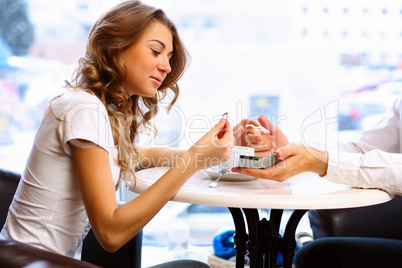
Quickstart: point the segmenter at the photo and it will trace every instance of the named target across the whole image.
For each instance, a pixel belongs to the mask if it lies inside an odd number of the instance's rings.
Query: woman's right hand
[[[216,125],[199,140],[187,151],[192,159],[194,166],[195,170],[199,170],[207,168],[212,166],[217,165],[228,159],[230,156],[234,141],[233,135],[233,131],[227,119],[224,116]]]

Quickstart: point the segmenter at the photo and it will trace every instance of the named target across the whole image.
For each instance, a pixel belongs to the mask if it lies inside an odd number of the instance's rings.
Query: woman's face
[[[126,66],[127,70],[127,75],[123,82],[123,87],[128,96],[137,95],[147,97],[153,97],[167,75],[167,74],[171,72],[171,67],[169,61],[172,56],[173,50],[173,38],[169,29],[163,24],[157,21],[151,23],[145,31],[142,37],[121,53],[120,57]]]

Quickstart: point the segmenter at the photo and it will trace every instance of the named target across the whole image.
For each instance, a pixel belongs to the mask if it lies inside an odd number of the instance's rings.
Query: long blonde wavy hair
[[[174,95],[167,109],[169,111],[178,98],[179,90],[178,81],[183,74],[187,66],[189,55],[181,40],[173,23],[168,19],[163,11],[143,4],[139,1],[124,1],[101,16],[92,28],[89,35],[85,57],[79,59],[79,66],[75,72],[71,82],[66,81],[66,87],[84,90],[97,96],[106,107],[111,124],[114,141],[118,151],[117,163],[120,167],[120,179],[128,180],[130,173],[135,180],[134,168],[140,159],[139,151],[135,146],[135,140],[142,127],[152,130],[156,136],[157,131],[150,121],[159,111],[158,102],[166,97],[168,89],[172,90]],[[126,67],[118,55],[138,40],[150,24],[156,21],[160,22],[169,28],[173,37],[173,54],[170,60],[171,70],[159,88],[156,95],[152,97],[145,97],[134,95],[127,99],[123,93],[122,83],[127,74]]]

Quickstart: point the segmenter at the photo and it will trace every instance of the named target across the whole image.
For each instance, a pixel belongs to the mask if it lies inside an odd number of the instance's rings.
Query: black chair
[[[102,248],[91,230],[85,239],[84,238],[81,260],[84,262],[77,262],[84,264],[91,263],[106,268],[110,267],[129,268],[141,268],[142,240],[142,231],[133,238],[115,253],[109,253]],[[21,177],[20,175],[12,172],[5,171],[0,169],[0,228],[4,225],[7,215],[9,207],[11,203]],[[16,250],[25,244],[9,241],[0,243],[0,267],[23,267],[18,265],[14,266],[10,263],[3,266],[1,261],[9,261],[5,252],[16,252],[20,251],[21,255],[19,258],[22,258],[27,251]],[[44,254],[41,251],[38,253],[33,254],[39,257],[42,255],[47,256],[54,253]],[[77,261],[57,254],[53,254],[59,257],[61,257]],[[37,249],[26,245],[31,251]],[[64,267],[55,265],[50,267]],[[7,251],[2,247],[7,246]],[[12,243],[15,247],[9,247]],[[76,267],[72,265],[69,267]],[[31,261],[35,260],[34,257]]]
[[[117,267],[122,268],[141,268],[142,240],[143,235],[142,231],[133,238],[117,251],[113,253],[109,253],[103,249],[97,240],[92,230],[90,230],[83,242],[83,244],[81,260],[85,261],[101,266],[105,268],[113,268]]]
[[[394,199],[386,203],[365,207],[345,209],[317,210],[310,210],[308,214],[314,238],[315,239],[326,237],[374,237],[381,238],[402,239],[402,213],[402,196],[395,196]]]
[[[15,268],[27,267],[46,268],[52,267],[53,268],[69,268],[73,267],[80,268],[93,268],[100,267],[93,264],[50,252],[48,251],[33,247],[29,245],[12,240],[0,234],[0,267]]]
[[[0,169],[0,229],[4,225],[7,215],[9,207],[11,203],[21,177],[20,175],[12,172],[5,171]]]

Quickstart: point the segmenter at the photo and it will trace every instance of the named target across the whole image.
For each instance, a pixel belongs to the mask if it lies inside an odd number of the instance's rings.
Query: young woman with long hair
[[[225,117],[188,150],[148,148],[137,148],[136,141],[144,128],[155,131],[150,120],[159,112],[158,104],[170,90],[174,93],[169,108],[176,102],[179,92],[178,81],[186,69],[189,56],[173,24],[161,10],[145,5],[138,1],[124,1],[101,16],[90,32],[85,56],[81,58],[73,79],[66,83],[66,92],[51,101],[38,131],[19,186],[11,206],[2,234],[18,241],[68,256],[75,256],[90,226],[103,248],[110,252],[116,251],[140,231],[178,191],[185,182],[197,171],[210,166],[230,155],[233,142],[233,132]],[[135,167],[156,165],[155,163],[167,163],[172,167],[156,183],[139,196],[119,207],[115,192],[121,179],[130,184],[135,183]]]

